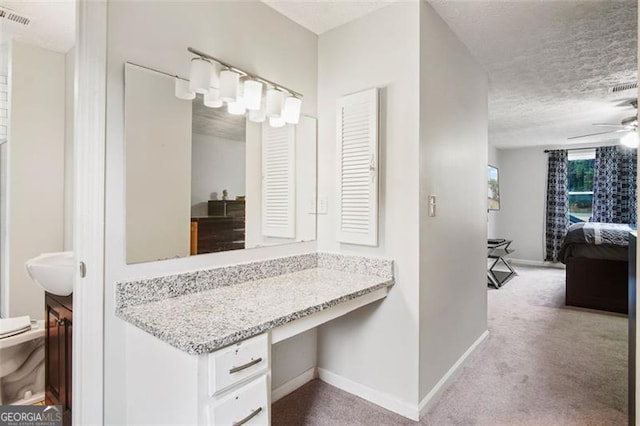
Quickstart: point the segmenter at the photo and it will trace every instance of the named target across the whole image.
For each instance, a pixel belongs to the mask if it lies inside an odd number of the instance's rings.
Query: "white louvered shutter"
[[[378,245],[378,90],[375,88],[340,98],[337,102],[337,143],[338,173],[338,242],[372,246]]]
[[[275,128],[264,122],[262,129],[262,234],[266,237],[295,238],[295,127],[291,125]]]

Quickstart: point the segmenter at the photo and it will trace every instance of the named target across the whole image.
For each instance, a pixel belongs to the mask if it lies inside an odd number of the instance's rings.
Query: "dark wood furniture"
[[[72,296],[61,296],[45,293],[45,326],[46,330],[45,341],[45,402],[49,405],[59,405],[63,407],[63,426],[71,426],[72,390]]]
[[[191,255],[199,254],[232,250],[241,249],[245,248],[245,200],[210,200],[208,203],[208,216],[192,218],[191,225]]]
[[[636,388],[636,321],[637,317],[636,304],[636,272],[637,264],[636,260],[637,252],[637,231],[631,231],[629,241],[628,298],[628,312],[629,318],[628,322],[629,326],[628,341],[628,405],[629,425],[636,425],[635,416],[636,406],[635,402]]]
[[[622,261],[576,257],[569,257],[566,261],[566,305],[622,313],[628,313],[628,270],[629,266],[627,261]]]
[[[513,269],[507,256],[514,252],[510,247],[512,240],[500,239],[502,240],[488,240],[488,257],[494,261],[487,271],[488,279],[488,283],[498,289],[515,276],[517,275],[516,271]],[[507,271],[495,268],[501,264],[507,268]]]
[[[245,220],[245,200],[208,200],[208,210],[207,212],[208,216],[216,216],[233,217],[239,219]]]

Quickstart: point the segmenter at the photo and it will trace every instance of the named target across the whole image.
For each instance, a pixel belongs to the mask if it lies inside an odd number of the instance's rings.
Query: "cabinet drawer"
[[[267,370],[269,349],[268,342],[268,335],[265,333],[220,350],[209,355],[208,359],[209,373],[209,397],[218,394],[233,385]]]
[[[268,402],[268,384],[266,374],[258,378],[210,405],[207,409],[209,417],[209,424],[218,426],[265,425],[270,425],[270,408]]]

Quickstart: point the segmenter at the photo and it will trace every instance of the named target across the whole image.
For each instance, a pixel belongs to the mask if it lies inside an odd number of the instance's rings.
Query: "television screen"
[[[488,210],[500,210],[499,180],[499,175],[498,168],[493,166],[489,165],[487,170],[488,186]]]

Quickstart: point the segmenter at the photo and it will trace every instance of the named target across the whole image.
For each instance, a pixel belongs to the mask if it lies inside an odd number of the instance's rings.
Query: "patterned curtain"
[[[545,258],[547,261],[558,262],[559,258],[558,256],[565,236],[569,226],[568,180],[568,156],[566,150],[554,150],[549,152],[547,184],[546,223],[546,254]]]
[[[636,224],[637,216],[636,212],[637,168],[637,149],[632,149],[620,146],[597,147],[594,169],[593,194],[593,212],[592,221],[596,222],[613,223]]]

